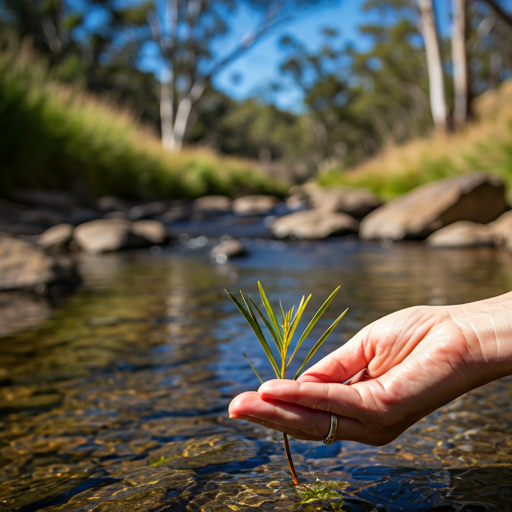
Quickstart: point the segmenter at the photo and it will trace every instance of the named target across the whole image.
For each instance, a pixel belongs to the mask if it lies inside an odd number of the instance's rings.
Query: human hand
[[[339,349],[328,355],[302,375],[297,381],[285,380],[272,380],[262,384],[257,392],[247,392],[238,396],[231,402],[229,410],[230,417],[248,420],[284,432],[298,439],[323,440],[329,430],[331,413],[338,415],[338,427],[336,440],[350,440],[372,445],[383,445],[392,441],[410,426],[433,411],[468,391],[503,376],[512,374],[512,292],[500,297],[465,305],[432,307],[420,306],[399,311],[370,324]],[[362,369],[366,369],[364,379],[349,385],[342,384]]]

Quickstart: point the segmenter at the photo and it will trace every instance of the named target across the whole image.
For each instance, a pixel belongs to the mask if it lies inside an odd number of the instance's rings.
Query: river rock
[[[250,195],[238,198],[233,201],[232,207],[235,214],[245,216],[267,215],[280,201],[276,197],[268,195]]]
[[[316,209],[293,213],[282,217],[276,220],[271,226],[271,230],[274,235],[279,238],[289,237],[303,239],[323,239],[333,235],[341,235],[357,233],[360,224],[348,214],[331,212]]]
[[[168,235],[166,227],[160,222],[156,220],[140,220],[133,223],[131,229],[132,233],[145,239],[149,241],[153,244],[159,245],[164,243],[168,239]]]
[[[48,254],[41,248],[29,242],[4,233],[0,233],[0,290],[9,290],[35,287],[39,285],[59,284],[70,285],[78,281],[77,275],[72,268],[61,264],[56,258]]]
[[[145,238],[132,232],[132,223],[123,219],[99,219],[82,224],[75,228],[74,235],[74,240],[80,248],[86,252],[93,253],[107,252],[144,247],[152,243]]]
[[[137,205],[131,208],[128,212],[128,218],[133,221],[148,219],[164,213],[168,210],[169,206],[167,202],[163,201],[157,201],[153,202]]]
[[[502,215],[488,226],[493,230],[495,241],[498,245],[506,245],[512,249],[512,211],[508,211]]]
[[[120,212],[128,213],[130,207],[128,203],[116,197],[112,196],[104,196],[100,198],[96,202],[97,209],[103,213]]]
[[[163,213],[154,218],[165,224],[189,219],[192,213],[192,208],[191,204],[180,200],[176,200],[171,202],[167,210]]]
[[[494,220],[508,209],[505,196],[505,187],[501,179],[482,173],[475,173],[441,180],[421,186],[377,209],[364,218],[361,225],[360,236],[364,239],[387,239],[396,240],[425,238],[442,227],[461,220],[465,220],[485,224]]]
[[[426,241],[429,245],[436,247],[467,247],[487,245],[487,246],[494,245],[494,235],[493,231],[488,225],[476,223],[469,221],[458,221],[437,231],[428,237]]]
[[[37,243],[40,247],[50,250],[60,250],[68,246],[73,237],[74,227],[70,224],[63,223],[52,227],[47,230],[38,238]]]
[[[195,200],[192,205],[195,217],[209,217],[228,213],[232,211],[232,203],[231,199],[225,196],[215,195],[210,196],[205,196]]]
[[[326,211],[346,213],[354,217],[362,218],[383,204],[380,199],[368,190],[360,188],[344,187],[331,187],[333,188],[320,187],[314,184],[308,184],[305,190],[309,198],[309,202],[312,207]]]
[[[220,243],[211,249],[210,256],[218,263],[225,263],[229,259],[237,257],[244,256],[246,252],[243,246],[239,241],[233,239],[225,240]]]

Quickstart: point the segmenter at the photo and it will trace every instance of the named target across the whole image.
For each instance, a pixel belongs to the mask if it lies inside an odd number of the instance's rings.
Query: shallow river
[[[299,245],[257,240],[250,243],[250,257],[225,265],[212,265],[202,252],[174,249],[153,256],[148,252],[85,257],[80,262],[85,283],[40,328],[0,339],[0,511],[237,511],[343,510],[350,511],[512,511],[512,379],[504,379],[474,391],[425,418],[389,446],[376,448],[346,442],[330,445],[290,440],[298,472],[310,483],[317,478],[339,482],[340,499],[302,505],[291,482],[280,438],[262,427],[227,418],[227,407],[233,395],[259,386],[242,353],[247,352],[264,377],[271,378],[264,352],[223,290],[255,292],[258,278],[265,285],[271,301],[281,297],[285,307],[298,302],[302,293],[313,293],[310,314],[339,283],[342,289],[313,333],[318,336],[346,305],[351,310],[319,352],[318,358],[340,345],[367,323],[394,310],[417,304],[445,304],[472,301],[512,290],[512,254],[491,250],[430,250],[415,244],[396,245],[389,248],[344,241]]]

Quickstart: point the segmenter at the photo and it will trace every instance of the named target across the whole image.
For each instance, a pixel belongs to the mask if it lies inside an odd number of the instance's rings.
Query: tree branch
[[[483,0],[490,8],[494,10],[506,24],[512,26],[512,14],[508,12],[495,0]]]

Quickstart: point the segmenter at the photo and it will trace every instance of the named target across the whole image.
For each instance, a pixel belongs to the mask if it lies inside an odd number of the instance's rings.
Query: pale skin
[[[323,440],[329,431],[331,413],[338,415],[337,440],[348,440],[376,446],[388,444],[420,419],[470,390],[502,377],[512,374],[512,292],[493,298],[468,304],[449,306],[418,306],[393,313],[367,326],[340,348],[328,355],[304,373],[297,381],[285,380],[272,380],[262,384],[257,392],[246,392],[234,398],[229,407],[230,418],[245,419],[288,434],[298,439]],[[365,379],[348,385],[343,383],[365,368]]]

